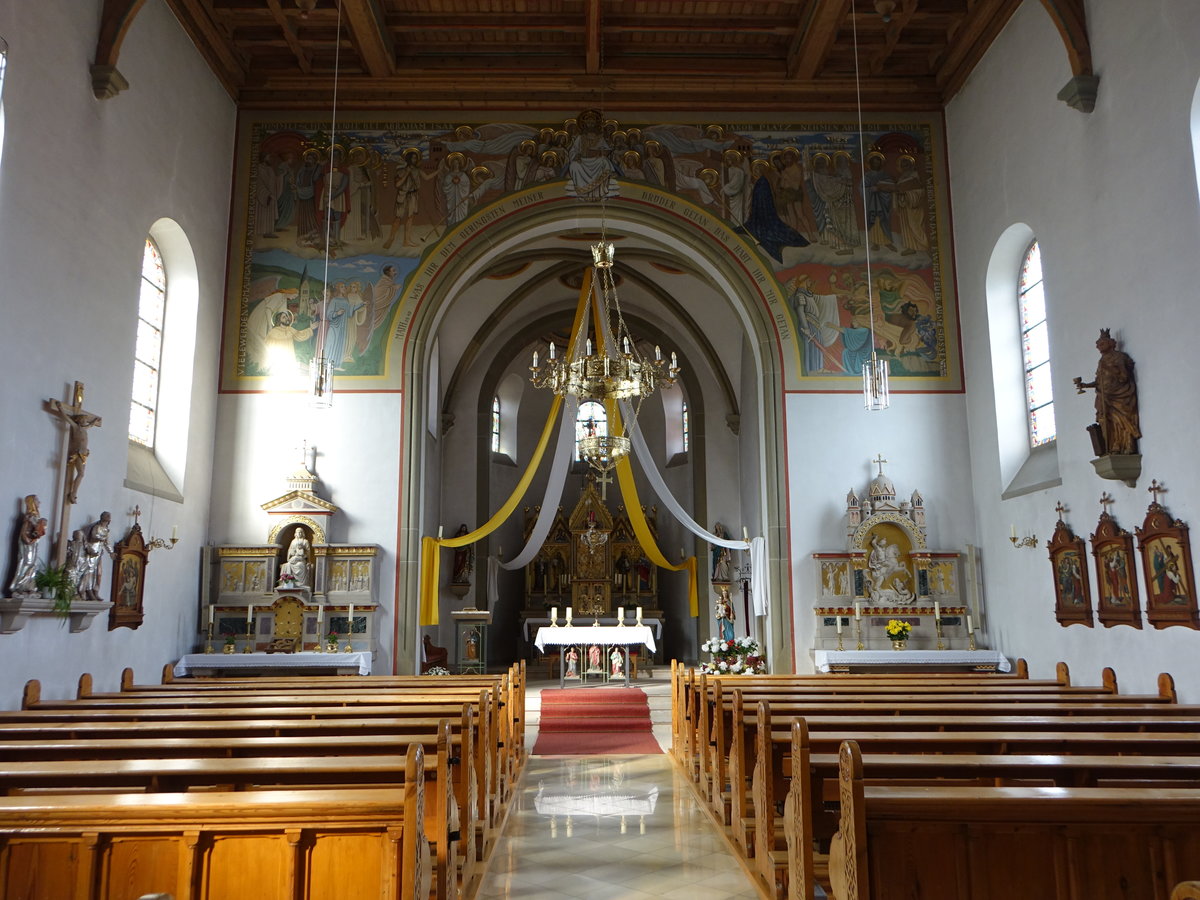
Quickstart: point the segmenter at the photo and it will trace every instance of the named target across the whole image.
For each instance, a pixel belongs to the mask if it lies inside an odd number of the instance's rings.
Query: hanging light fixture
[[[317,331],[317,341],[313,357],[310,363],[310,382],[311,404],[314,408],[330,408],[333,401],[333,360],[326,355],[326,342],[328,330],[329,270],[334,172],[335,156],[339,149],[336,140],[336,123],[341,34],[341,0],[335,0],[338,12],[335,39],[335,60],[328,156],[329,173],[326,180],[327,191],[325,217],[324,272],[322,291],[320,326]],[[302,3],[301,7],[305,13],[311,8]]]
[[[864,213],[864,245],[866,253],[866,274],[871,357],[862,364],[864,408],[870,411],[886,410],[890,404],[888,379],[889,373],[888,360],[878,358],[876,349],[873,287],[871,275],[871,251],[869,229],[869,208],[867,204],[866,169],[866,147],[864,139],[857,29],[857,14],[851,6],[853,38],[859,146],[861,156],[860,181]]]

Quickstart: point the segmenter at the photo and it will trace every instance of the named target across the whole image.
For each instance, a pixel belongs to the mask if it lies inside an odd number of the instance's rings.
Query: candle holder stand
[[[862,640],[862,625],[861,618],[856,617],[855,620],[856,642],[856,649],[860,651],[864,650],[865,646]]]
[[[946,649],[943,637],[943,630],[940,616],[935,616],[935,625],[938,639],[937,642],[937,650],[941,651]]]
[[[215,649],[212,643],[213,627],[212,621],[208,624],[204,654],[215,654]]]

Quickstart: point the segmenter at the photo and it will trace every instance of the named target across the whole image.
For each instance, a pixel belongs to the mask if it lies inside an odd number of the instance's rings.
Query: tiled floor
[[[761,896],[707,815],[698,807],[693,792],[668,755],[615,756],[529,757],[506,825],[497,843],[477,896],[481,898],[520,898],[524,900],[652,900],[726,900]]]

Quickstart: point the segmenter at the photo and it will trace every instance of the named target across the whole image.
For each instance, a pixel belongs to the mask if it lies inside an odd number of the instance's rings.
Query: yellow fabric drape
[[[523,475],[506,502],[483,526],[465,535],[446,538],[423,537],[421,544],[421,565],[419,595],[419,622],[422,626],[439,624],[438,592],[440,576],[440,548],[460,548],[474,543],[495,531],[516,509],[536,473],[549,442],[562,405],[562,397],[555,395],[540,438]],[[573,356],[582,320],[592,293],[592,279],[593,271],[590,267],[585,273],[567,352],[567,360]]]
[[[653,565],[673,571],[687,571],[689,578],[689,609],[692,617],[699,616],[697,565],[697,557],[691,556],[676,565],[669,563],[658,547],[645,519],[634,481],[630,458],[627,454],[619,460],[616,466],[618,482],[634,533]],[[622,422],[616,401],[610,400],[605,402],[610,426],[610,434],[624,434]]]

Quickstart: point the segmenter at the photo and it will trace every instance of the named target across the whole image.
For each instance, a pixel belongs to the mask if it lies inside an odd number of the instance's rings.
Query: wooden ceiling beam
[[[279,0],[267,0],[267,5],[272,16],[294,56],[298,67],[305,74],[312,72],[312,63],[310,55],[301,44],[292,25],[280,4]]]
[[[146,0],[104,0],[94,63],[100,66],[116,66],[119,56],[121,46],[130,26]]]
[[[942,85],[945,100],[949,100],[960,89],[972,70],[1023,0],[973,0],[960,22],[949,37],[946,48],[934,65],[935,79]]]
[[[599,74],[601,67],[601,45],[602,41],[600,15],[600,0],[586,0],[585,15],[585,73],[593,75]]]
[[[1093,64],[1083,0],[1041,0],[1059,32],[1065,45],[1073,76],[1088,76],[1093,74]]]
[[[201,0],[166,0],[168,5],[227,92],[236,99],[240,87],[245,81],[248,68],[248,62],[233,43],[231,36],[216,23],[208,6]]]
[[[383,15],[376,0],[340,0],[344,17],[348,24],[351,36],[362,60],[364,70],[376,77],[388,77],[395,73],[395,53],[390,34],[386,28]]]
[[[811,80],[819,73],[837,37],[838,29],[850,6],[852,0],[808,0],[786,54],[786,73],[788,78],[803,81]]]

